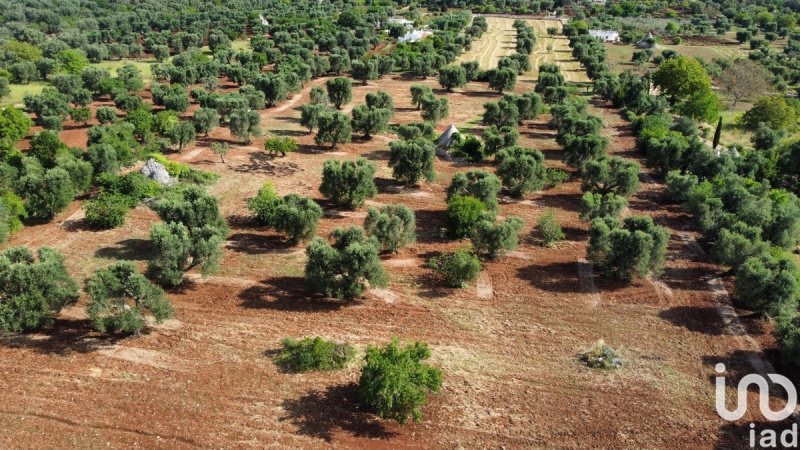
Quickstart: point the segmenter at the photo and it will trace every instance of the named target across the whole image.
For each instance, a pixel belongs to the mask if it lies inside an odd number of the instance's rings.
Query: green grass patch
[[[9,85],[11,92],[8,97],[3,97],[0,103],[12,105],[21,105],[23,101],[23,97],[28,94],[39,94],[43,88],[50,84],[46,82],[41,81],[39,82],[32,82],[26,85],[12,84]]]

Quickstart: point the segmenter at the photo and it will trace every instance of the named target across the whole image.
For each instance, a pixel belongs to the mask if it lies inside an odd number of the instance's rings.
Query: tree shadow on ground
[[[226,246],[233,251],[253,255],[258,255],[274,253],[290,253],[297,249],[292,247],[279,235],[264,235],[253,233],[234,233],[227,239],[231,242]]]
[[[547,208],[566,209],[565,210],[579,213],[581,205],[581,195],[569,193],[560,194],[552,193],[547,193],[538,200],[538,203]]]
[[[374,439],[389,439],[397,434],[388,431],[380,421],[362,410],[357,397],[357,386],[354,382],[350,384],[329,387],[323,391],[314,391],[295,399],[287,399],[282,402],[282,408],[288,413],[278,420],[288,421],[298,428],[298,433],[331,442],[336,431],[340,430],[355,437]]]
[[[662,319],[667,321],[676,326],[684,328],[691,331],[703,333],[714,336],[725,334],[725,325],[722,321],[716,308],[712,307],[677,306],[662,311],[657,315]]]
[[[517,271],[518,278],[529,281],[531,284],[539,289],[550,292],[575,293],[581,293],[582,289],[579,275],[577,262],[560,262],[562,263],[540,264],[533,264],[526,267],[519,268]]]
[[[0,336],[0,345],[10,348],[22,348],[31,349],[39,353],[49,355],[68,355],[72,353],[90,353],[111,345],[125,338],[125,336],[99,334],[93,329],[89,320],[58,318],[52,324],[36,333],[26,334],[17,334]]]
[[[308,134],[308,130],[296,130],[285,129],[281,130],[270,130],[271,133],[280,136],[286,136],[295,137],[304,136]]]
[[[272,176],[283,177],[292,175],[301,170],[301,167],[296,163],[285,161],[274,162],[277,158],[262,152],[253,152],[249,154],[250,164],[245,164],[231,168],[238,173],[260,173]]]
[[[499,98],[502,96],[498,92],[492,91],[465,91],[461,94],[468,97],[491,98]]]
[[[100,248],[95,251],[95,257],[102,258],[120,260],[132,260],[136,261],[147,260],[151,251],[151,241],[148,239],[141,239],[131,238],[117,242],[115,246],[104,247]]]
[[[355,303],[345,300],[330,299],[311,293],[307,289],[307,283],[305,277],[277,276],[263,281],[258,285],[247,288],[238,295],[241,300],[241,306],[252,309],[269,309],[293,312],[330,312]]]
[[[446,226],[445,218],[446,214],[446,210],[417,210],[415,213],[417,242],[425,244],[442,242],[442,231]]]

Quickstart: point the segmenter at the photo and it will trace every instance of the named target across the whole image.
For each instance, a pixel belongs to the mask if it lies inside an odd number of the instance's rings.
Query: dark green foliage
[[[622,280],[631,280],[634,276],[643,277],[650,272],[659,273],[663,264],[669,234],[666,228],[655,225],[650,217],[629,217],[625,219],[621,226],[618,220],[609,216],[592,220],[589,232],[590,236],[588,254],[587,259],[594,264],[596,269],[605,276]]]
[[[486,207],[480,200],[472,196],[458,195],[454,195],[448,201],[447,205],[446,220],[448,232],[451,237],[457,239],[471,236],[477,222],[485,216]]]
[[[596,218],[609,217],[618,217],[627,205],[627,201],[625,197],[619,196],[611,192],[604,194],[597,192],[587,192],[582,195],[581,203],[580,220],[585,221],[591,221]]]
[[[377,239],[381,246],[381,251],[395,252],[404,247],[416,241],[416,225],[414,212],[409,208],[401,204],[383,206],[379,209],[373,208],[369,209],[364,222],[364,229],[368,236],[373,236]]]
[[[431,141],[424,138],[419,138],[411,140],[394,141],[390,143],[390,148],[389,165],[393,171],[393,177],[399,182],[407,186],[416,185],[422,178],[430,182],[435,178],[434,163],[436,152],[434,145]]]
[[[459,139],[459,142],[454,142],[453,148],[451,152],[454,156],[464,158],[468,161],[476,163],[482,161],[485,156],[483,144],[479,139],[472,135],[468,135],[465,139]]]
[[[305,270],[307,284],[312,291],[334,298],[350,298],[359,297],[365,292],[367,282],[371,287],[384,287],[386,283],[386,276],[378,256],[380,245],[375,238],[367,238],[361,229],[351,227],[347,229],[335,229],[331,235],[334,241],[333,246],[320,237],[314,238],[306,249],[308,259]]]
[[[487,72],[487,77],[490,89],[495,90],[502,94],[504,91],[513,90],[516,84],[517,78],[517,71],[513,68],[504,68],[502,69],[492,69]]]
[[[272,184],[267,182],[260,190],[257,196],[248,201],[248,208],[261,223],[267,226],[286,233],[289,242],[293,244],[313,237],[316,232],[319,221],[323,215],[323,210],[319,205],[309,198],[299,196],[295,194],[290,194],[282,198],[278,197]]]
[[[544,185],[546,177],[546,171],[543,154],[538,150],[515,146],[501,150],[497,153],[496,158],[498,163],[497,174],[502,181],[503,185],[513,197],[522,197],[525,193],[541,189]]]
[[[377,195],[377,188],[374,182],[374,178],[376,169],[375,164],[363,158],[359,158],[354,161],[327,160],[324,164],[320,192],[336,204],[351,209],[358,209],[367,198],[371,198]]]
[[[363,132],[365,139],[370,139],[373,134],[380,133],[386,130],[392,113],[391,109],[385,108],[370,107],[367,105],[357,105],[352,112],[352,130],[355,132]]]
[[[86,222],[93,227],[103,229],[110,229],[119,227],[124,224],[129,208],[129,199],[123,195],[103,192],[94,199],[88,202],[85,207],[86,210],[85,217]]]
[[[506,127],[516,127],[520,119],[520,112],[517,103],[505,97],[497,102],[489,102],[484,105],[484,112],[482,122],[487,125],[502,129]]]
[[[230,113],[229,120],[229,126],[232,134],[242,139],[245,144],[249,144],[252,136],[259,136],[261,133],[260,125],[261,115],[256,111],[250,110],[246,108],[237,108]]]
[[[11,247],[0,254],[0,307],[0,330],[4,333],[17,333],[36,329],[51,322],[63,307],[77,302],[79,295],[78,284],[68,275],[64,262],[64,258],[55,250],[43,247],[38,250],[38,262],[26,247]]]
[[[442,67],[439,72],[439,84],[445,89],[450,92],[455,88],[463,87],[467,81],[467,74],[464,67],[455,65]]]
[[[44,172],[28,174],[19,179],[19,192],[25,200],[25,208],[31,217],[45,219],[50,219],[67,207],[76,194],[75,188],[69,173],[62,168],[57,167]]]
[[[92,277],[87,280],[86,290],[92,299],[86,309],[93,326],[97,330],[101,332],[110,331],[116,333],[133,334],[138,335],[145,326],[145,313],[151,313],[157,323],[172,317],[174,313],[171,302],[165,298],[164,293],[159,287],[154,285],[143,275],[139,272],[134,264],[130,262],[119,262],[109,267],[95,271]]]
[[[226,222],[220,215],[216,199],[197,186],[189,185],[168,191],[151,205],[165,223],[154,225],[151,232],[155,257],[150,262],[148,270],[151,276],[163,284],[176,286],[180,284],[184,273],[194,267],[199,266],[203,275],[216,272],[222,255],[221,245],[228,231]]]
[[[62,143],[57,133],[50,131],[43,131],[34,135],[30,143],[31,147],[28,154],[37,158],[44,168],[51,168],[55,167],[59,157],[68,154],[68,149],[66,145]]]
[[[455,195],[468,196],[474,197],[480,200],[488,211],[496,211],[498,207],[497,195],[501,188],[501,182],[495,175],[483,170],[470,170],[465,173],[460,171],[454,175],[447,190],[447,196],[448,200]]]
[[[587,162],[583,167],[583,181],[581,186],[583,191],[590,191],[602,194],[612,193],[622,197],[626,197],[634,193],[638,187],[639,177],[639,166],[634,162],[629,161],[619,157],[613,157],[609,158],[604,156]]]
[[[97,108],[95,113],[97,119],[100,124],[109,124],[114,122],[117,118],[117,114],[115,108],[106,106],[101,106]]]
[[[770,246],[761,240],[761,230],[757,227],[748,225],[742,222],[736,222],[729,227],[720,229],[717,236],[710,253],[715,262],[731,266],[735,269],[740,267],[748,258],[759,255],[767,251]]]
[[[350,142],[352,134],[352,128],[350,120],[347,116],[339,112],[326,112],[320,114],[317,120],[318,131],[314,141],[319,145],[326,143],[331,143],[331,147],[335,148],[338,143],[345,143]]]
[[[300,110],[301,114],[300,121],[301,125],[308,128],[309,132],[312,132],[318,125],[320,116],[327,111],[327,106],[324,104],[315,104],[307,104],[301,105]]]
[[[784,135],[783,130],[774,130],[765,123],[761,122],[756,128],[754,135],[751,139],[755,148],[758,150],[768,150],[776,146],[783,136]]]
[[[355,348],[348,344],[341,344],[318,337],[306,337],[298,341],[291,338],[284,338],[281,343],[283,348],[274,361],[284,370],[291,372],[328,371],[346,368],[355,357]]]
[[[432,94],[425,94],[420,100],[421,115],[423,120],[435,124],[445,118],[449,115],[449,105],[447,97],[437,97]]]
[[[507,126],[499,128],[495,125],[491,125],[484,130],[483,136],[485,154],[489,155],[493,155],[504,148],[515,146],[519,137],[519,132],[515,126]]]
[[[547,210],[539,219],[537,225],[537,229],[541,237],[543,246],[549,247],[555,242],[564,239],[565,236],[560,225],[555,216],[554,212],[551,210]]]
[[[220,124],[220,118],[218,113],[216,110],[209,108],[200,108],[194,113],[193,120],[196,131],[205,135],[208,136],[209,132]]]
[[[780,254],[763,253],[746,259],[736,272],[734,297],[738,305],[758,312],[774,314],[783,308],[796,309],[797,301],[798,278],[800,275],[794,262],[787,256]]]
[[[487,218],[480,220],[476,225],[471,238],[474,248],[477,254],[489,259],[495,259],[502,255],[507,251],[515,250],[518,244],[518,235],[522,229],[524,223],[520,217],[508,217],[502,222],[496,222]]]
[[[403,348],[397,339],[393,339],[391,343],[382,349],[371,346],[367,348],[364,364],[359,381],[358,394],[363,405],[382,418],[395,420],[400,423],[406,423],[410,418],[416,422],[422,421],[421,407],[425,404],[429,393],[439,393],[442,383],[442,370],[421,362],[430,357],[430,351],[426,343],[416,342]]]
[[[443,253],[431,258],[428,262],[428,266],[443,277],[448,286],[456,288],[465,288],[478,277],[481,269],[480,259],[467,249],[461,249],[454,252]]]
[[[412,100],[412,105],[420,109],[422,105],[422,99],[427,96],[432,96],[433,92],[430,86],[421,84],[415,84],[410,87],[410,91]]]
[[[170,142],[174,145],[177,145],[179,151],[183,150],[184,147],[195,140],[196,136],[195,125],[189,121],[179,121],[172,129],[169,135]]]
[[[564,139],[564,160],[568,165],[578,168],[582,167],[587,161],[604,156],[609,143],[609,139],[598,134],[578,135],[567,134]]]
[[[93,144],[89,146],[87,153],[87,158],[91,163],[95,173],[99,175],[107,173],[116,173],[121,169],[121,164],[117,156],[116,148],[109,144]]]
[[[425,139],[433,139],[434,135],[434,129],[433,124],[426,122],[418,123],[404,124],[396,127],[396,132],[401,139],[407,141],[424,138]]]
[[[13,192],[9,191],[4,192],[0,191],[0,243],[4,242],[14,233],[23,228],[23,221],[29,216],[25,209],[23,200]]]
[[[326,86],[329,99],[337,109],[341,109],[342,105],[349,103],[352,99],[352,83],[349,79],[342,77],[337,77],[326,82]]]
[[[685,202],[688,198],[688,195],[691,190],[698,182],[698,177],[691,174],[683,174],[678,170],[672,170],[667,173],[666,179],[667,191],[670,197],[674,202],[681,203]]]
[[[722,127],[722,117],[719,117],[718,123],[715,132],[713,139],[712,145],[712,149],[716,149],[719,144],[721,135]]]

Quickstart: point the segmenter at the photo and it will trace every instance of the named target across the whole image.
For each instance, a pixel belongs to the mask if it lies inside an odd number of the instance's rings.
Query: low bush
[[[374,182],[376,168],[375,164],[363,158],[359,158],[354,161],[327,160],[324,164],[320,192],[336,204],[352,209],[360,207],[366,199],[377,195],[377,188]]]
[[[560,225],[557,220],[553,211],[548,209],[538,220],[537,229],[541,237],[543,246],[549,247],[554,243],[563,239],[565,236]]]
[[[449,199],[447,204],[446,221],[448,232],[451,237],[456,239],[460,238],[469,237],[472,233],[477,222],[486,215],[486,208],[480,200],[472,196],[454,195]]]
[[[478,277],[481,269],[480,259],[467,249],[461,249],[454,252],[447,253],[443,253],[432,258],[428,261],[428,266],[444,278],[445,282],[451,287],[460,288],[465,288]]]
[[[282,369],[291,372],[326,371],[346,368],[355,356],[355,348],[348,344],[341,344],[318,337],[306,337],[298,341],[287,337],[282,340],[282,349],[275,361]]]
[[[516,249],[518,244],[518,236],[524,224],[521,218],[517,217],[509,217],[502,222],[496,222],[492,220],[485,219],[478,222],[471,238],[475,250],[477,254],[489,259],[495,259],[507,252]]]
[[[128,198],[120,194],[108,193],[103,192],[94,199],[86,203],[85,210],[85,219],[88,224],[93,227],[103,229],[110,229],[119,227],[123,225],[130,207]]]
[[[609,370],[618,368],[622,365],[622,361],[617,355],[616,351],[605,344],[603,340],[599,340],[594,346],[585,352],[579,355],[579,359],[588,367],[596,369]]]

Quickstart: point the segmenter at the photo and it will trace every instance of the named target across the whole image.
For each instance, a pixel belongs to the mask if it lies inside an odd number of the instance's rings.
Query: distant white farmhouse
[[[594,5],[606,5],[607,1],[608,0],[591,0],[591,3]]]
[[[260,19],[263,26],[269,26],[269,21],[262,15],[260,15]]]
[[[403,25],[407,27],[412,27],[413,25],[413,21],[400,17],[393,17],[387,19],[386,22],[387,25],[392,23],[397,24]]]
[[[604,42],[615,43],[619,43],[620,39],[619,33],[615,31],[601,30],[591,30],[590,28],[589,33],[592,37],[601,39]]]
[[[432,35],[433,33],[427,30],[413,30],[402,36],[397,41],[401,43],[406,42],[417,42],[422,40]]]

